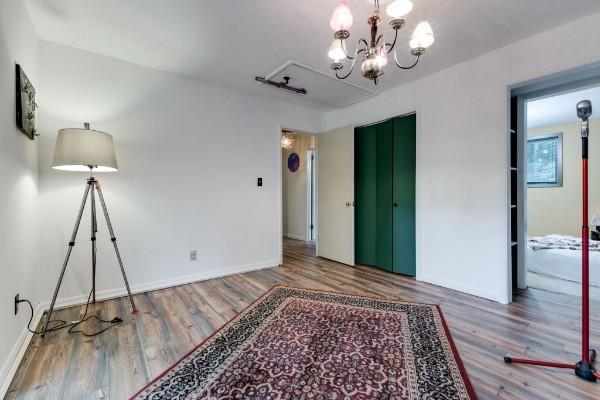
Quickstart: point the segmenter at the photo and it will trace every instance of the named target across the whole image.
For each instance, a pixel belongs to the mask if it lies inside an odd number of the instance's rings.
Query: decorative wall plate
[[[289,171],[294,172],[295,172],[299,169],[300,163],[300,159],[298,154],[296,153],[291,153],[289,157],[288,158],[288,167]]]

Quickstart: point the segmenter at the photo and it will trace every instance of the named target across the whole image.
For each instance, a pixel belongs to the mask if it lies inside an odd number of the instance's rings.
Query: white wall
[[[39,90],[38,68],[38,40],[25,8],[24,2],[17,0],[0,1],[0,185],[2,192],[0,199],[0,350],[0,398],[6,389],[3,383],[12,372],[11,368],[21,345],[27,337],[25,326],[30,316],[26,304],[21,304],[19,314],[14,316],[13,299],[17,291],[21,296],[31,299],[35,305],[39,300],[39,294],[33,289],[36,278],[36,266],[39,259],[39,238],[37,220],[39,208],[38,195],[38,150],[37,141],[32,141],[19,131],[15,122],[15,63],[19,63],[23,68],[35,87]]]
[[[280,260],[281,210],[281,168],[280,125],[308,131],[321,131],[323,123],[322,114],[282,102],[223,89],[117,60],[42,41],[40,47],[42,93],[40,97],[41,121],[41,197],[43,212],[42,268],[40,294],[45,299],[49,299],[57,277],[85,185],[86,174],[51,170],[51,165],[57,128],[80,126],[83,121],[90,121],[93,128],[111,133],[114,137],[120,169],[117,173],[99,175],[127,272],[134,290],[142,290],[250,269],[277,265]],[[86,213],[60,296],[62,304],[84,299],[90,287],[89,217]],[[104,223],[100,220],[98,282],[98,290],[104,295],[121,294],[123,285]],[[188,254],[194,248],[198,253],[198,261],[191,262]],[[257,187],[257,177],[263,177],[264,187]]]
[[[508,204],[508,86],[549,74],[600,61],[600,46],[573,46],[573,38],[587,37],[587,43],[600,43],[600,15],[596,14],[547,31],[383,93],[376,97],[344,109],[329,112],[325,120],[328,129],[350,124],[367,123],[417,110],[417,253],[418,257],[417,278],[421,280],[502,302],[509,302],[507,232]]]
[[[290,149],[282,149],[282,179],[283,217],[283,236],[294,239],[307,241],[308,223],[308,167],[309,161],[307,157],[308,149],[315,149],[315,136],[306,134],[294,134],[295,138],[294,147]],[[290,171],[287,164],[288,158],[293,153],[298,153],[300,160],[300,165],[297,171],[293,172]]]
[[[581,173],[581,123],[569,123],[529,129],[527,133],[529,137],[559,133],[563,133],[563,185],[559,187],[531,187],[527,189],[527,232],[529,236],[543,236],[551,234],[561,234],[581,237],[581,192],[582,188]],[[590,119],[590,129],[592,133],[590,140],[589,177],[591,184],[589,188],[589,202],[590,218],[595,214],[600,214],[600,160],[600,141],[595,133],[600,133],[600,118]]]

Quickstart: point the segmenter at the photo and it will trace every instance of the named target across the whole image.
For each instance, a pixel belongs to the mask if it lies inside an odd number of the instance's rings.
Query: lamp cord
[[[122,318],[116,317],[111,320],[107,320],[100,318],[95,315],[87,316],[92,293],[90,290],[87,300],[83,317],[79,320],[74,322],[68,323],[64,320],[53,320],[48,323],[58,324],[48,328],[47,332],[57,331],[69,327],[68,332],[71,334],[80,333],[87,337],[94,337],[123,322]],[[101,323],[110,324],[110,325],[93,333],[88,333],[83,330],[74,329],[86,321],[94,319]],[[36,331],[31,328],[31,323],[33,322],[34,310],[30,301],[26,299],[22,299],[17,301],[18,304],[24,302],[28,304],[31,312],[31,315],[27,327],[28,331],[34,334],[42,334],[42,331]]]

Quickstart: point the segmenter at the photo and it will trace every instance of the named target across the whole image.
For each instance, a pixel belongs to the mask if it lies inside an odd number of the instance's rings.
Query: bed
[[[580,239],[571,236],[559,235],[550,235],[543,237],[532,237],[528,239],[527,256],[528,286],[541,289],[576,295],[581,294],[581,258]],[[590,284],[595,298],[600,295],[600,242],[590,241],[595,250],[590,251]],[[577,243],[569,248],[558,248],[564,247],[566,243]],[[544,246],[549,242],[550,246]]]

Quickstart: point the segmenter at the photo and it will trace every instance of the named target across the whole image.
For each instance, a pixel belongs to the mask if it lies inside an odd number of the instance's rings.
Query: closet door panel
[[[410,115],[393,119],[393,149],[394,153],[393,164],[393,196],[394,200],[393,215],[393,272],[414,276],[416,272],[416,261],[415,220],[416,210],[415,203],[416,181],[416,115]]]
[[[376,189],[376,242],[377,266],[388,271],[393,271],[393,230],[394,226],[393,221],[393,211],[392,207],[393,199],[393,166],[394,162],[393,143],[393,121],[389,120],[376,125],[377,129],[377,140],[376,169],[377,180]]]
[[[355,260],[357,264],[377,266],[377,257],[376,244],[377,240],[376,229],[376,212],[377,172],[376,168],[377,150],[377,142],[376,138],[377,130],[376,125],[355,129],[355,229],[356,233],[355,248]]]

